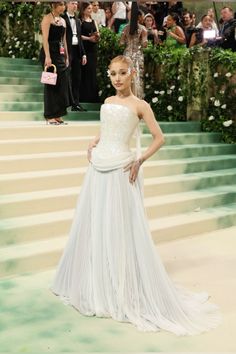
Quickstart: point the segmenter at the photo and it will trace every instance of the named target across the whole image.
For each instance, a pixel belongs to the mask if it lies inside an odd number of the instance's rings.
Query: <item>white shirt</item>
[[[115,12],[113,17],[116,19],[126,19],[126,7],[124,3],[122,2],[115,2],[115,4],[116,12]]]
[[[98,11],[96,12],[92,12],[91,15],[92,19],[96,22],[98,26],[106,26],[105,19],[105,11],[102,9],[98,9]]]

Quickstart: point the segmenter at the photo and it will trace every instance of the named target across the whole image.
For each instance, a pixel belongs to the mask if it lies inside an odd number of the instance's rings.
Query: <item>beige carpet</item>
[[[48,289],[55,270],[34,274],[27,274],[22,276],[0,280],[0,306],[1,310],[0,325],[0,352],[23,353],[59,353],[63,352],[76,353],[96,352],[145,353],[150,352],[163,353],[217,353],[236,352],[236,240],[236,227],[182,240],[173,241],[159,245],[158,249],[165,265],[173,280],[190,289],[197,291],[206,290],[211,296],[211,301],[220,305],[223,317],[223,323],[218,328],[207,333],[193,337],[177,337],[171,334],[163,332],[155,333],[145,333],[139,332],[130,324],[118,323],[110,319],[103,319],[83,317],[72,308],[62,304]]]

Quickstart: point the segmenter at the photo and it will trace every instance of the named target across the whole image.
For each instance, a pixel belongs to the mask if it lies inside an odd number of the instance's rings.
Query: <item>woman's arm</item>
[[[163,133],[158,123],[155,118],[154,114],[150,106],[146,101],[142,100],[139,106],[138,112],[141,118],[143,119],[147,126],[153,138],[152,142],[147,149],[142,155],[139,159],[141,163],[142,163],[149,158],[157,151],[160,149],[160,148],[164,143],[165,142]]]
[[[175,30],[175,32],[170,31],[169,33],[168,31],[168,35],[169,35],[174,38],[180,43],[182,44],[186,44],[186,38],[184,32],[181,27],[177,26]]]
[[[66,36],[67,27],[66,29],[66,23],[64,19],[61,20],[63,20],[63,24],[65,28],[65,33],[63,37],[63,44],[65,51],[65,62],[68,67],[69,64],[69,58],[67,45]]]
[[[89,144],[87,152],[87,158],[89,162],[91,159],[92,150],[98,143],[100,139],[100,134],[98,134]]]
[[[193,47],[196,43],[196,35],[194,32],[191,37],[190,44],[189,43],[189,48]]]
[[[160,148],[164,143],[164,136],[159,125],[156,120],[153,112],[148,103],[142,100],[140,104],[139,103],[138,112],[139,116],[144,120],[151,134],[152,134],[153,140],[152,142],[146,150],[139,159],[135,161],[126,167],[125,170],[126,171],[130,170],[129,179],[130,183],[134,183],[138,175],[139,169],[143,162],[152,156],[155,152],[159,150]]]
[[[147,32],[146,28],[144,27],[142,30],[141,37],[142,43],[142,47],[145,48],[146,48],[148,43]]]
[[[50,15],[45,15],[42,20],[41,25],[43,41],[43,46],[45,54],[45,65],[50,66],[52,63],[50,55],[48,39],[49,35],[49,31],[51,22]]]

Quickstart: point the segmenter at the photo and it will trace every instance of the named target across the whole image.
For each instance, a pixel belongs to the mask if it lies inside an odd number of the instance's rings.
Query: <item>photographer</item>
[[[214,46],[216,43],[216,32],[212,27],[212,20],[210,16],[208,15],[204,15],[201,19],[201,28],[195,28],[192,34],[189,46],[189,48],[193,47],[193,46],[198,44],[202,46]]]

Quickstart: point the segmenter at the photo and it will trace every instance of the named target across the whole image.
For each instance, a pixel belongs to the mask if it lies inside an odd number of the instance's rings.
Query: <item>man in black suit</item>
[[[74,111],[86,111],[80,104],[79,97],[79,90],[81,78],[81,64],[85,66],[87,62],[86,55],[81,37],[81,24],[80,20],[76,17],[76,13],[78,9],[78,1],[67,1],[67,10],[62,17],[65,19],[67,28],[66,29],[66,37],[69,59],[69,63],[71,71],[71,80],[73,99],[73,104],[71,110]]]
[[[221,15],[222,25],[220,31],[220,40],[219,45],[224,49],[230,49],[235,52],[236,50],[236,19],[234,19],[234,15],[233,10],[229,7],[224,7],[221,11]]]

